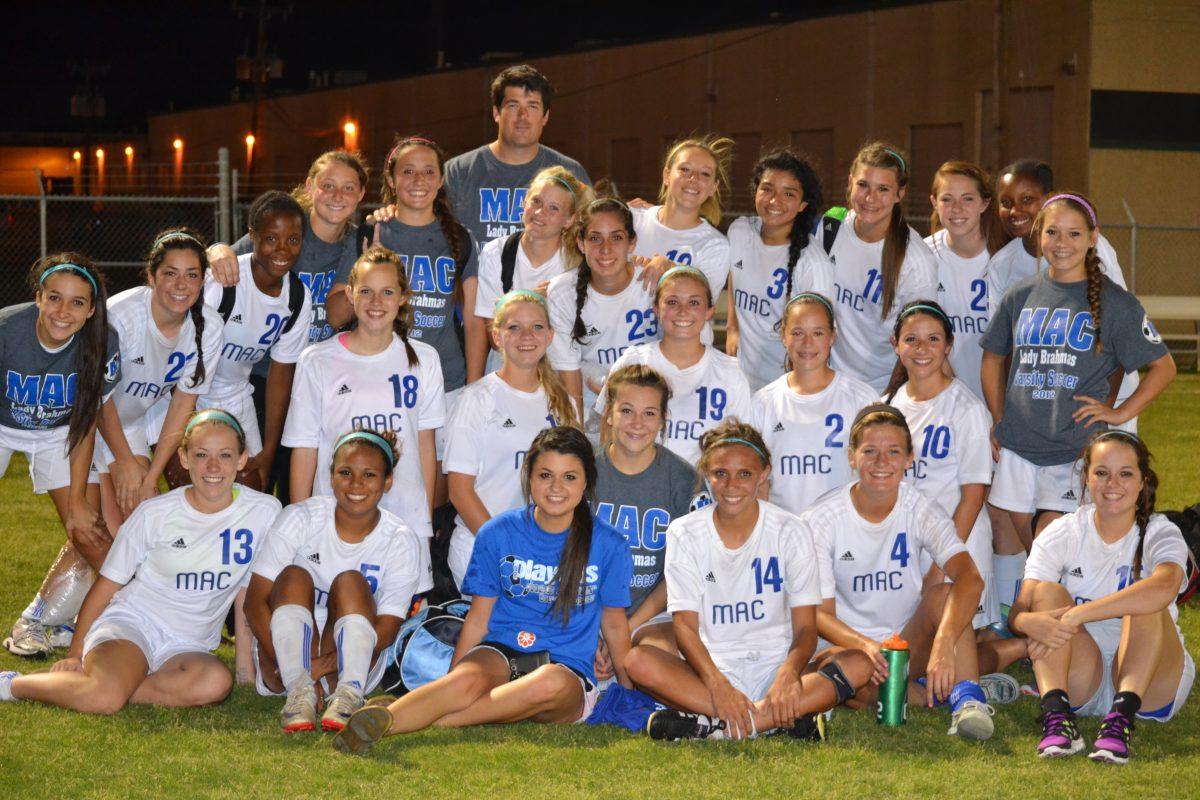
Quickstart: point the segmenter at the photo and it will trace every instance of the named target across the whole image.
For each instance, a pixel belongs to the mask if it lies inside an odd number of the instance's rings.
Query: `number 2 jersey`
[[[1136,525],[1118,541],[1106,545],[1094,525],[1095,506],[1087,503],[1074,512],[1054,520],[1035,538],[1025,566],[1024,579],[1058,583],[1064,586],[1076,604],[1098,600],[1133,584],[1132,566],[1139,539]],[[1152,514],[1148,522],[1142,545],[1141,578],[1150,575],[1159,564],[1176,563],[1185,571],[1179,592],[1187,586],[1188,548],[1177,526],[1161,514]],[[1122,618],[1114,618],[1085,623],[1086,628],[1105,655],[1116,653],[1121,638]],[[1178,610],[1173,599],[1168,607],[1171,619],[1177,622]]]
[[[691,465],[695,465],[700,457],[699,438],[704,432],[715,427],[726,418],[733,416],[748,422],[751,411],[751,392],[747,380],[736,359],[707,345],[698,363],[680,370],[662,354],[660,341],[629,348],[613,365],[614,370],[627,364],[645,364],[660,373],[666,380],[672,392],[665,426],[667,447]],[[600,415],[604,415],[603,392],[597,398],[593,410]]]
[[[276,498],[235,484],[233,502],[226,508],[210,515],[197,510],[185,499],[190,487],[182,487],[142,502],[119,529],[99,574],[123,586],[112,601],[130,604],[140,613],[153,618],[180,637],[202,643],[210,651],[219,644],[221,627],[237,592],[248,583],[253,560],[282,507]]]
[[[374,600],[377,614],[405,618],[420,581],[420,541],[412,529],[396,516],[381,508],[377,526],[359,543],[350,543],[342,540],[337,532],[334,519],[336,500],[331,496],[317,496],[289,506],[279,515],[262,545],[252,571],[273,583],[284,569],[292,564],[302,567],[312,576],[315,596],[314,613],[317,629],[325,628],[329,590],[335,578],[343,572],[360,572],[366,579]]]
[[[859,633],[879,642],[903,628],[920,604],[924,569],[930,558],[943,570],[947,561],[966,550],[948,516],[911,484],[901,483],[893,511],[880,523],[867,522],[857,513],[849,496],[853,483],[837,489],[800,516],[801,526],[814,540],[820,574],[822,599],[835,598],[838,619]]]
[[[952,349],[948,358],[955,374],[978,398],[982,399],[981,376],[982,348],[980,342],[990,320],[987,275],[989,256],[986,248],[973,258],[964,258],[953,251],[947,240],[947,231],[942,229],[923,240],[936,257],[938,282],[936,299],[949,317],[955,337]]]
[[[735,550],[724,545],[713,521],[715,505],[707,506],[672,522],[667,529],[666,574],[669,612],[689,611],[698,613],[701,639],[718,666],[725,670],[735,662],[750,659],[768,663],[781,661],[786,655],[793,639],[791,608],[820,604],[820,581],[812,539],[794,515],[770,503],[759,500],[758,519],[749,538]]]

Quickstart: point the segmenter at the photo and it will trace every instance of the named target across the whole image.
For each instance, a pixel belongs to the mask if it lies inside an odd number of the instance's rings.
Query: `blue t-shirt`
[[[569,666],[594,681],[593,662],[598,641],[602,607],[627,607],[630,602],[629,586],[633,562],[624,536],[602,520],[595,520],[589,557],[579,598],[566,626],[552,608],[557,595],[555,576],[566,540],[566,532],[548,533],[535,524],[532,506],[507,511],[492,518],[479,529],[462,589],[468,595],[497,598],[490,619],[486,638],[523,652],[548,651],[555,662]]]

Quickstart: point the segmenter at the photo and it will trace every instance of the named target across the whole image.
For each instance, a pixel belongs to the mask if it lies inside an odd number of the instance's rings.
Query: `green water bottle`
[[[876,722],[888,726],[898,726],[906,723],[907,699],[907,690],[910,654],[908,643],[902,639],[897,634],[893,635],[883,643],[881,652],[888,664],[888,676],[879,689]]]

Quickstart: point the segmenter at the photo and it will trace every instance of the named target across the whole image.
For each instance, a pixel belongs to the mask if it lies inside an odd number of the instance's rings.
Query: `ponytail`
[[[209,267],[205,242],[198,232],[188,227],[178,227],[161,231],[153,242],[147,260],[146,274],[148,279],[156,276],[168,252],[174,250],[189,250],[195,254],[199,262],[202,284]],[[203,336],[205,322],[203,314],[204,300],[202,286],[197,298],[189,309],[189,314],[193,324],[196,356],[196,363],[190,387],[194,388],[204,383],[206,375],[206,368],[204,363]]]
[[[1091,202],[1079,192],[1067,194],[1057,194],[1047,200],[1035,219],[1030,234],[1036,242],[1036,255],[1041,260],[1041,235],[1045,222],[1047,211],[1052,205],[1065,204],[1081,216],[1090,233],[1095,233],[1098,227],[1095,208]],[[1101,294],[1103,286],[1103,269],[1094,244],[1088,248],[1084,258],[1084,264],[1087,284],[1086,294],[1091,314],[1097,353],[1102,352],[1101,325]]]
[[[909,229],[904,219],[901,199],[897,199],[891,210],[888,229],[884,239],[881,261],[882,294],[881,301],[881,320],[891,314],[909,240]],[[859,151],[851,167],[852,177],[862,167],[867,166],[891,170],[896,174],[898,191],[907,187],[909,173],[907,159],[899,149],[883,142],[874,142],[866,145]]]

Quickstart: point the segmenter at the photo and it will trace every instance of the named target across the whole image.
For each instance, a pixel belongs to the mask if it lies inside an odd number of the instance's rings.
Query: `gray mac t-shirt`
[[[596,516],[611,525],[626,536],[633,557],[634,567],[630,588],[631,600],[628,611],[630,615],[636,611],[662,578],[665,562],[666,528],[674,519],[688,514],[696,482],[696,473],[688,463],[665,447],[658,446],[656,458],[647,469],[636,475],[627,475],[614,468],[603,446],[597,450]]]
[[[0,309],[0,366],[5,382],[5,392],[0,401],[0,425],[21,430],[44,430],[68,425],[76,398],[77,384],[76,360],[80,337],[79,332],[62,348],[54,352],[47,351],[38,339],[35,327],[39,312],[34,303],[30,302]],[[104,371],[101,396],[106,396],[114,390],[120,379],[120,361],[118,333],[109,326],[106,352],[101,367]]]
[[[450,392],[466,384],[465,356],[456,331],[455,318],[455,291],[459,282],[477,276],[477,247],[473,238],[465,243],[465,264],[457,264],[437,219],[426,226],[412,227],[393,219],[381,224],[378,244],[398,254],[405,268],[412,294],[409,303],[412,322],[411,337],[435,348],[440,356],[445,391]],[[356,235],[345,239],[335,283],[347,283],[351,269],[358,257]]]
[[[495,239],[523,229],[522,212],[526,192],[535,174],[548,167],[560,164],[585,183],[590,184],[590,179],[580,163],[544,145],[539,146],[536,156],[529,163],[514,165],[501,162],[492,152],[488,144],[450,159],[445,166],[446,185],[457,220],[471,231],[480,247]]]
[[[981,343],[984,350],[1002,356],[1012,356],[1005,396],[1005,413],[995,433],[1002,446],[1038,466],[1052,466],[1075,462],[1091,435],[1102,428],[1095,425],[1089,428],[1075,422],[1071,415],[1083,405],[1074,396],[1106,399],[1110,392],[1109,376],[1116,371],[1126,372],[1138,370],[1169,352],[1137,299],[1104,276],[1101,291],[1101,349],[1097,351],[1093,319],[1087,299],[1087,282],[1057,283],[1041,272],[1014,285],[999,303]]]

